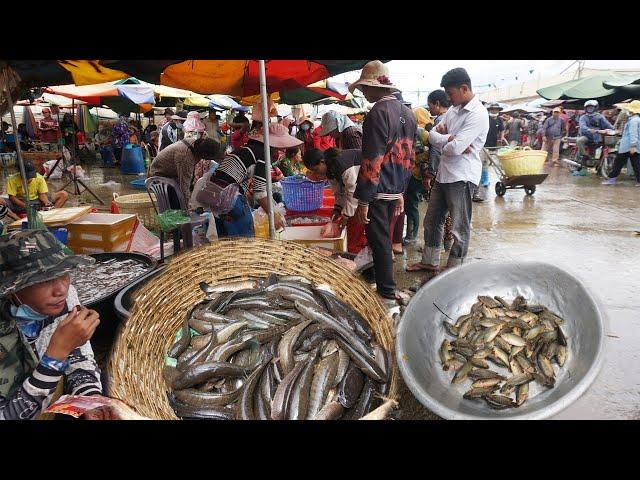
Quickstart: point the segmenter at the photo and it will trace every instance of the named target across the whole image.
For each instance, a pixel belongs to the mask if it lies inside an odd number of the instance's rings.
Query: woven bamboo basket
[[[533,150],[529,147],[516,147],[515,149],[498,155],[502,167],[506,176],[535,175],[540,173],[544,165],[547,155],[546,151]]]
[[[125,214],[136,214],[148,230],[159,230],[159,226],[157,221],[155,209],[148,193],[139,193],[137,194],[122,195],[120,196],[114,195],[114,199],[121,213]],[[155,202],[155,194],[152,194]]]
[[[298,244],[289,242],[253,239],[224,239],[207,246],[187,251],[174,258],[163,273],[139,289],[131,317],[121,327],[114,344],[108,370],[110,375],[110,396],[120,399],[134,408],[137,413],[153,419],[177,419],[167,399],[165,383],[162,376],[165,356],[188,310],[205,296],[197,284],[202,281],[213,284],[252,277],[267,277],[270,273],[304,276],[316,283],[330,285],[341,299],[353,307],[368,321],[382,346],[390,353],[391,375],[388,397],[396,399],[398,389],[398,372],[394,353],[394,334],[386,308],[370,287],[336,262]]]

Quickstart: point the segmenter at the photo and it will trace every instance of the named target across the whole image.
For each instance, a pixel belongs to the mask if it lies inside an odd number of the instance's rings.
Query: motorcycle
[[[584,159],[579,153],[577,145],[577,137],[565,137],[563,141],[568,152],[568,156],[571,160],[570,164],[572,171],[580,171],[583,169],[594,168],[597,174],[607,179],[611,171],[617,152],[617,145],[619,141],[619,133],[612,130],[600,130],[599,132],[602,136],[602,141],[599,143],[591,142],[586,145],[587,155]]]

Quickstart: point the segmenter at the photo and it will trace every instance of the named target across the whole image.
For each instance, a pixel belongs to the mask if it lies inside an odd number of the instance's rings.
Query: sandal
[[[406,269],[407,272],[433,272],[437,273],[440,269],[440,265],[436,265],[424,264],[420,262],[413,264],[408,266]]]

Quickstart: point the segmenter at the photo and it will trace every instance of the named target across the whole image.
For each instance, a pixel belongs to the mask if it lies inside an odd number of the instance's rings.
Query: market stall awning
[[[189,60],[166,67],[160,79],[160,84],[184,88],[189,88],[197,92],[208,94],[224,94],[236,97],[245,97],[259,94],[258,60]],[[311,84],[338,74],[362,68],[367,61],[361,60],[265,60],[265,67],[268,92],[286,91],[305,87]]]
[[[334,99],[342,101],[353,97],[348,90],[347,85],[343,82],[339,82],[328,79],[325,79],[302,88],[280,92],[281,103],[293,105],[308,103],[314,103],[326,99]]]
[[[633,85],[640,85],[640,73],[630,75],[620,75],[619,77],[615,78],[608,79],[603,82],[603,86],[606,88],[612,88],[628,86]]]
[[[565,82],[540,89],[536,91],[540,96],[548,100],[566,100],[570,99],[585,100],[591,99],[602,100],[606,103],[611,104],[615,102],[629,97],[629,91],[620,86],[615,86],[618,84],[628,82],[630,79],[628,75],[623,75],[613,72],[607,72]],[[605,88],[605,84],[610,86]]]
[[[150,110],[155,103],[154,91],[148,85],[142,84],[115,84],[111,82],[98,84],[81,86],[73,85],[65,85],[49,86],[44,89],[45,93],[50,93],[63,96],[68,98],[80,100],[91,105],[106,105],[118,113],[143,112]]]
[[[516,104],[503,109],[501,113],[509,113],[520,112],[529,114],[530,113],[540,113],[546,111],[542,108],[538,108],[529,106],[525,104]]]

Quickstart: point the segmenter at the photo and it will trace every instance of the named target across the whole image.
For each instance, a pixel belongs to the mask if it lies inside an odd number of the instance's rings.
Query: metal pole
[[[259,77],[262,105],[263,129],[266,178],[266,190],[269,208],[268,214],[269,226],[269,235],[271,239],[275,239],[275,227],[273,205],[271,169],[271,161],[269,135],[268,129],[270,121],[268,99],[266,85],[265,60],[259,60]]]
[[[18,139],[18,131],[13,102],[11,95],[10,89],[7,85],[6,90],[11,119],[14,135],[14,139],[19,167],[22,179],[23,187],[25,194],[25,211],[28,212],[29,206],[29,200],[28,185],[21,149],[20,142]]]

